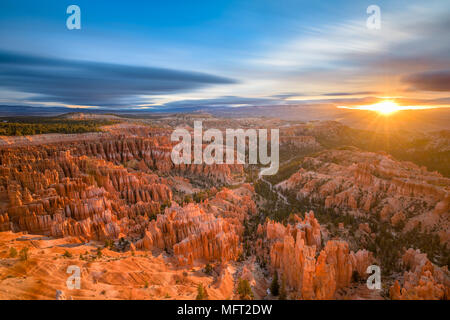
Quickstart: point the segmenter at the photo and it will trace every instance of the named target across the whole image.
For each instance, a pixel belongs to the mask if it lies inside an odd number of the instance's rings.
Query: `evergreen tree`
[[[239,279],[238,290],[238,294],[239,294],[241,299],[251,300],[253,297],[254,296],[249,283],[248,280],[244,279]]]
[[[283,275],[282,277],[282,282],[279,296],[279,300],[286,300],[287,298],[286,285],[285,281],[285,277]]]
[[[277,296],[279,295],[279,288],[278,277],[278,273],[275,271],[272,282],[270,288],[270,292],[271,290],[272,295]]]
[[[208,294],[206,288],[204,288],[203,284],[200,283],[197,287],[197,295],[196,300],[207,300],[208,298]]]

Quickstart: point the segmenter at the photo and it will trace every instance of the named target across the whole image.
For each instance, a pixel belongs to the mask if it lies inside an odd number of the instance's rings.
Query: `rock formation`
[[[298,199],[306,199],[315,203],[323,203],[325,207],[348,212],[356,216],[366,215],[371,216],[378,212],[382,221],[390,221],[395,227],[405,222],[405,231],[411,230],[420,224],[424,231],[433,231],[441,236],[441,241],[450,244],[448,238],[442,230],[450,229],[449,191],[450,179],[444,177],[436,172],[430,172],[410,162],[397,161],[393,157],[383,153],[364,152],[355,148],[349,148],[344,150],[327,150],[314,157],[307,157],[303,162],[300,169],[289,178],[276,186],[282,190],[293,192]]]
[[[399,280],[396,280],[394,284],[389,290],[391,299],[400,300],[448,300],[450,296],[450,275],[447,266],[440,268],[432,264],[428,259],[426,254],[422,254],[419,250],[415,250],[410,248],[403,255],[402,260],[405,267],[410,270],[404,273],[402,284]]]
[[[143,239],[137,242],[137,248],[149,250],[159,249],[171,252],[177,257],[179,264],[183,265],[187,264],[192,265],[195,260],[202,259],[208,261],[218,261],[223,262],[236,259],[242,251],[241,239],[243,231],[243,221],[247,216],[255,213],[255,205],[249,196],[241,196],[252,192],[245,186],[235,190],[224,189],[211,200],[196,205],[191,203],[182,207],[175,205],[165,209],[164,214],[159,214],[156,220],[150,222],[145,231]]]
[[[288,286],[296,292],[301,299],[333,299],[336,290],[350,285],[354,271],[358,273],[361,277],[365,277],[365,271],[373,260],[372,254],[365,250],[361,250],[355,253],[350,251],[347,241],[329,240],[322,249],[321,244],[321,235],[320,226],[312,212],[305,214],[304,220],[296,216],[296,222],[292,225],[283,226],[282,224],[268,221],[265,226],[259,228],[259,233],[265,228],[269,249],[270,266],[284,277]]]
[[[86,240],[95,240],[116,239],[124,235],[131,239],[142,238],[149,223],[161,210],[161,205],[168,206],[174,198],[170,181],[160,176],[169,174],[189,176],[213,183],[231,183],[236,175],[242,175],[242,165],[219,165],[214,167],[202,165],[175,166],[170,159],[172,144],[169,139],[169,130],[139,126],[121,126],[118,131],[114,126],[109,132],[78,135],[50,135],[35,136],[27,143],[21,139],[11,139],[7,145],[0,148],[0,198],[3,204],[0,208],[0,231],[12,230],[59,237],[76,236]],[[252,208],[234,206],[238,220],[243,220],[243,213],[254,209],[254,203]],[[231,209],[220,213],[229,216],[234,214]],[[251,203],[244,197],[241,202]]]

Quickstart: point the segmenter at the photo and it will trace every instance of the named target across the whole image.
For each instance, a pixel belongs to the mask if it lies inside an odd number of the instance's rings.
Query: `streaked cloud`
[[[337,92],[325,93],[321,95],[324,96],[346,96],[363,95],[371,95],[376,94],[379,92],[371,91],[361,91],[359,92]]]
[[[33,95],[28,97],[28,101],[41,102],[55,102],[67,105],[79,105],[117,107],[131,106],[147,102],[142,100],[141,95],[158,95],[190,91],[212,85],[237,83],[235,80],[206,73],[139,66],[106,63],[91,61],[68,60],[48,57],[44,57],[0,51],[0,86],[4,89]]]
[[[407,84],[410,85],[412,90],[438,91],[443,91],[450,92],[450,70],[445,70],[441,71],[434,71],[415,74],[406,77],[402,80]]]
[[[409,105],[433,101],[437,103],[447,99],[450,43],[447,38],[450,25],[450,3],[441,1],[380,1],[382,23],[381,30],[366,29],[366,1],[334,1],[325,7],[318,2],[298,1],[231,1],[190,4],[180,1],[176,4],[183,13],[173,11],[173,3],[138,2],[126,4],[112,3],[108,5],[114,24],[105,15],[103,6],[91,1],[80,1],[88,20],[80,32],[68,32],[61,23],[65,11],[64,5],[57,2],[37,3],[33,1],[18,0],[10,3],[0,13],[0,36],[3,40],[0,44],[0,103],[11,104],[82,106],[126,108],[169,108],[273,106],[300,104],[372,104],[385,97],[408,100]],[[18,54],[4,51],[9,50],[29,53]],[[24,9],[31,17],[23,17]]]

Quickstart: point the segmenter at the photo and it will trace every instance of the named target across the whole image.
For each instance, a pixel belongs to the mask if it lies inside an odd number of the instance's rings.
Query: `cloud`
[[[302,93],[283,93],[279,94],[272,95],[269,97],[280,99],[286,99],[295,97],[304,96],[304,94]]]
[[[165,103],[164,106],[169,109],[172,108],[190,108],[194,107],[198,108],[205,107],[233,107],[252,106],[273,105],[280,104],[281,100],[277,99],[265,98],[255,98],[232,96],[225,96],[221,97],[208,99],[195,99],[181,100]]]
[[[184,92],[212,85],[237,83],[235,80],[205,73],[141,66],[136,66],[77,60],[70,60],[19,54],[4,51],[0,51],[0,88],[17,92],[35,94],[28,101],[47,102],[54,102],[71,105],[83,105],[107,107],[123,107],[148,102],[148,98],[144,100],[141,96],[148,96]]]
[[[345,96],[362,95],[369,95],[376,94],[379,92],[371,91],[362,91],[358,92],[334,92],[322,94],[322,96]]]
[[[334,98],[314,99],[288,100],[277,98],[254,98],[235,96],[223,96],[223,97],[204,99],[186,99],[174,101],[162,104],[158,107],[169,110],[174,109],[191,109],[196,110],[204,108],[239,107],[243,109],[249,107],[269,107],[273,108],[304,105],[329,106],[333,106],[343,104],[354,104],[373,103],[379,100],[378,98],[369,96],[363,97]]]
[[[425,72],[411,75],[403,78],[403,82],[411,86],[411,89],[429,91],[445,91],[450,92],[450,70],[444,70],[446,71],[441,71]]]
[[[397,80],[411,73],[418,73],[434,70],[447,69],[450,62],[448,53],[450,49],[447,30],[450,25],[449,11],[450,5],[440,2],[423,4],[411,2],[405,5],[389,7],[385,4],[382,8],[382,30],[369,30],[366,26],[366,16],[362,15],[339,21],[332,20],[326,21],[319,25],[301,29],[294,22],[293,26],[305,31],[299,33],[291,38],[278,41],[276,46],[269,46],[258,55],[250,58],[249,62],[255,69],[262,68],[273,74],[272,78],[279,81],[279,85],[267,87],[266,91],[276,87],[291,91],[299,87],[304,92],[319,92],[325,87],[340,93],[374,90],[400,93],[404,88],[397,85]],[[391,83],[387,90],[384,83]],[[334,96],[333,92],[324,96]]]

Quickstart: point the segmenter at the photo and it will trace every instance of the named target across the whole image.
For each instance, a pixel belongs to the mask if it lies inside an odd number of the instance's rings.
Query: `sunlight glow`
[[[385,115],[391,114],[392,113],[398,111],[399,107],[394,101],[387,100],[370,106],[367,106],[371,108],[367,110],[370,110],[377,111]]]
[[[402,106],[398,105],[395,101],[389,100],[384,100],[382,101],[371,105],[349,106],[338,106],[337,108],[364,110],[374,111],[386,116],[402,110],[417,110],[432,109],[437,107],[435,106]]]

